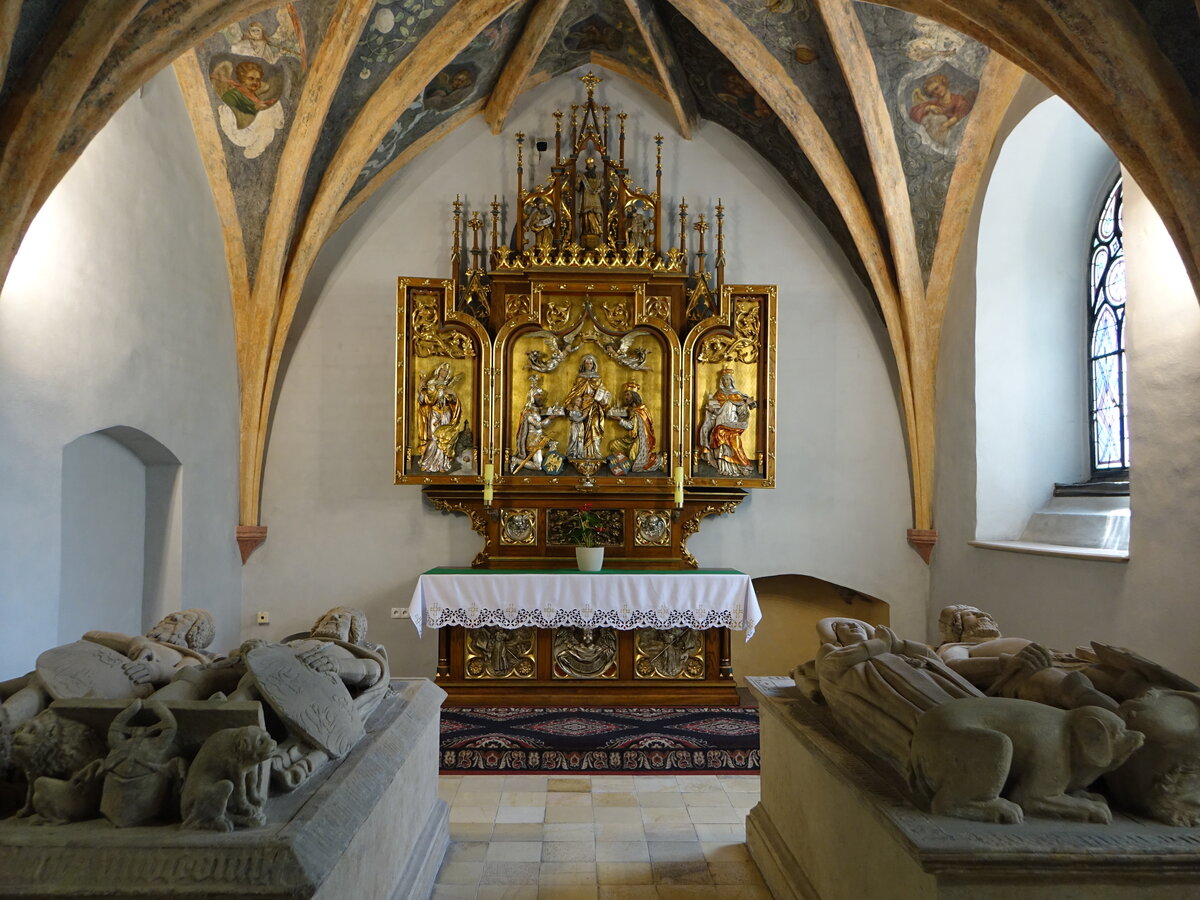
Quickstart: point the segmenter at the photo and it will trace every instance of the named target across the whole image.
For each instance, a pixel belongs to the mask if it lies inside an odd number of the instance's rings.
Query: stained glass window
[[[1094,478],[1110,478],[1126,474],[1129,468],[1130,448],[1128,427],[1127,370],[1125,347],[1125,316],[1126,296],[1123,248],[1122,183],[1119,177],[1106,199],[1093,236],[1090,261],[1089,350],[1090,411],[1092,471]]]

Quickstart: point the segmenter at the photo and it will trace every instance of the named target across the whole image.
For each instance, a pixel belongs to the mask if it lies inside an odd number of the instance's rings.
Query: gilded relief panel
[[[514,508],[500,510],[500,544],[505,545],[531,545],[536,542],[537,510],[526,508]]]
[[[719,315],[707,320],[688,337],[684,354],[694,361],[688,390],[692,483],[712,486],[773,487],[775,454],[776,292],[773,286],[725,285],[722,292]]]
[[[635,546],[665,546],[670,544],[671,534],[670,513],[660,510],[635,510]]]
[[[542,327],[527,326],[513,333],[504,352],[509,361],[504,456],[506,473],[536,478],[569,475],[642,475],[667,480],[669,459],[669,372],[674,362],[668,344],[657,328],[634,326],[636,295],[616,285],[561,285],[562,291],[538,291]]]
[[[486,431],[481,366],[488,353],[488,337],[475,319],[453,312],[454,289],[451,282],[428,279],[399,279],[397,319],[396,483],[457,483],[474,481],[481,473],[479,454],[481,434]]]
[[[644,628],[635,630],[634,649],[634,677],[640,679],[678,679],[699,680],[705,677],[705,652],[703,632],[691,628],[678,627],[667,629]]]
[[[565,627],[554,630],[552,655],[553,659],[552,677],[558,679],[595,679],[616,678],[618,674],[618,645],[616,631],[610,628]]]
[[[465,630],[465,674],[467,679],[533,679],[536,675],[536,629],[529,627],[506,629],[498,627],[484,627]]]

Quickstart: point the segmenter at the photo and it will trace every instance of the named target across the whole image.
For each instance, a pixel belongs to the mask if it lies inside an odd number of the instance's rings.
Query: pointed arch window
[[[1127,475],[1130,463],[1130,445],[1128,425],[1127,366],[1125,347],[1126,295],[1123,247],[1122,182],[1119,177],[1109,192],[1095,226],[1090,254],[1090,294],[1088,324],[1088,359],[1090,390],[1090,436],[1092,479],[1108,480]]]

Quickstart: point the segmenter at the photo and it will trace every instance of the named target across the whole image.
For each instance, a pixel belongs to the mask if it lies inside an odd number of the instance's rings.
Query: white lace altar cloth
[[[454,625],[472,628],[487,626],[516,627],[612,627],[618,629],[687,627],[697,629],[721,627],[744,631],[748,642],[762,616],[750,576],[732,569],[659,572],[655,571],[582,573],[573,570],[537,571],[434,569],[420,576],[410,604],[410,616],[419,634],[423,625],[434,629]]]

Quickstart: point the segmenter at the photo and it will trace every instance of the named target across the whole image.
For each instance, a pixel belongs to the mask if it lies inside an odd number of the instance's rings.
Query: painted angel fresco
[[[951,92],[949,77],[941,72],[927,77],[912,93],[912,104],[909,111],[910,118],[921,126],[926,134],[935,144],[946,146],[950,144],[954,128],[969,114],[974,104],[976,93],[973,89],[962,94]]]
[[[290,83],[289,65],[299,64],[302,71],[307,62],[300,22],[292,3],[274,10],[275,27],[268,36],[266,26],[259,20],[250,21],[244,28],[236,23],[224,29],[223,34],[229,44],[228,52],[215,54],[209,61],[209,79],[221,104],[217,109],[218,122],[224,135],[250,159],[259,157],[272,142],[276,132],[286,124],[286,117],[281,99]]]

